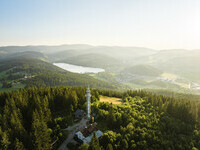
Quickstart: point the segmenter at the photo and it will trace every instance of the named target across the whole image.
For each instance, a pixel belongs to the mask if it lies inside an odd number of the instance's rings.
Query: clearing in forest
[[[100,96],[100,102],[106,102],[116,104],[121,104],[122,103],[122,99],[121,98],[111,97],[104,96]]]

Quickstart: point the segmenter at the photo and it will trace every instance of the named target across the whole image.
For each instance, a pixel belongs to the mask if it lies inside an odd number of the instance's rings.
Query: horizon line
[[[167,48],[169,49],[165,48],[159,49],[152,48],[141,46],[126,46],[120,45],[122,46],[118,45],[104,45],[100,44],[102,45],[89,44],[85,44],[79,43],[80,44],[76,43],[76,44],[74,43],[72,44],[35,44],[19,45],[0,45],[0,47],[16,47],[14,46],[19,47],[29,47],[33,46],[31,47],[38,46],[58,46],[73,45],[85,45],[95,47],[117,47],[132,48],[143,48],[155,50],[200,50],[200,48],[193,49],[179,48]]]

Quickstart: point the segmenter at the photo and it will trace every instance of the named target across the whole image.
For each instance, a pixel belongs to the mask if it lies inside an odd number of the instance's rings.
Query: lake
[[[53,65],[54,65],[68,71],[76,73],[95,73],[104,72],[105,70],[101,68],[97,68],[87,67],[75,65],[64,63],[53,63]]]

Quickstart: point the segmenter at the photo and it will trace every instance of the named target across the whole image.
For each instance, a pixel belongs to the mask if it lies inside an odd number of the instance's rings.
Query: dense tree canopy
[[[62,139],[61,127],[65,127],[65,123],[70,123],[71,117],[74,111],[78,108],[85,109],[85,88],[77,87],[56,87],[54,88],[48,88],[21,90],[17,91],[0,93],[0,112],[1,110],[0,119],[0,149],[51,149],[51,144],[58,139]],[[93,99],[98,99],[98,95],[95,97],[96,90],[92,90],[93,95]]]
[[[89,145],[85,144],[78,148],[81,149],[93,149],[95,148],[108,150],[117,149],[174,149],[178,150],[187,149],[200,149],[200,105],[198,101],[190,100],[188,96],[180,99],[160,95],[156,95],[145,91],[133,91],[121,92],[105,90],[98,90],[92,89],[92,111],[96,114],[95,119],[104,133],[98,140],[94,134],[91,144]],[[56,87],[52,88],[48,87],[47,88],[31,89],[0,93],[0,149],[50,149],[53,147],[52,143],[56,143],[60,144],[64,138],[61,129],[66,127],[66,124],[73,122],[73,113],[77,108],[85,110],[86,106],[85,93],[86,88],[78,87]],[[122,104],[116,105],[99,102],[99,95],[122,98]]]
[[[199,103],[195,101],[185,100],[184,99],[178,100],[170,97],[155,95],[151,93],[143,91],[128,91],[124,93],[121,93],[121,97],[123,97],[123,104],[119,105],[115,105],[107,103],[94,103],[93,106],[96,113],[97,114],[96,119],[99,124],[102,124],[101,120],[106,120],[103,125],[106,129],[103,136],[100,139],[100,144],[102,147],[102,149],[107,149],[111,147],[114,149],[131,149],[177,149],[183,150],[185,149],[200,148],[199,141],[199,130],[200,132],[199,123]],[[108,96],[120,96],[114,91],[101,91],[98,93],[105,94]]]

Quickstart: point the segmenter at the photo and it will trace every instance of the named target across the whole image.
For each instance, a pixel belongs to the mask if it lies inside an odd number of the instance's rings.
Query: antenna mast
[[[90,119],[90,113],[91,111],[90,108],[91,110],[90,106],[91,108],[90,103],[90,99],[91,95],[90,92],[91,94],[89,87],[88,87],[86,91],[86,95],[87,105],[87,116],[89,121]]]

